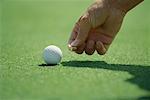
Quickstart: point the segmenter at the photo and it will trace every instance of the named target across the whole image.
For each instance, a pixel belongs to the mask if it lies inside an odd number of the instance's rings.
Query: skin
[[[72,31],[68,44],[69,49],[72,51],[76,52],[77,54],[81,54],[85,51],[86,54],[91,55],[92,55],[96,50],[98,54],[103,55],[106,53],[109,47],[113,41],[120,29],[124,18],[127,12],[143,1],[144,0],[99,0],[95,1],[79,19],[76,23]]]

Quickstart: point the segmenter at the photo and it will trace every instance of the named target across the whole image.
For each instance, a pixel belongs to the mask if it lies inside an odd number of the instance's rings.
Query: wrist
[[[126,13],[136,6],[143,1],[145,0],[110,0],[110,5],[114,6],[113,7],[122,11],[125,13]]]

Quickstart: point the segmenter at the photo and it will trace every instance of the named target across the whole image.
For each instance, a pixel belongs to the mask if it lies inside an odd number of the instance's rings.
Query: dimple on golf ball
[[[43,58],[46,64],[59,64],[61,60],[63,55],[62,56],[62,52],[60,48],[56,46],[52,45],[49,46],[44,49],[43,56]]]

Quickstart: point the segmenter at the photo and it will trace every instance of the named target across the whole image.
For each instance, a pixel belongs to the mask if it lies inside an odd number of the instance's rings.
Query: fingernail
[[[97,47],[99,49],[101,49],[101,53],[104,54],[105,54],[107,50],[106,49],[103,43],[99,41],[96,43],[98,44]]]
[[[77,50],[77,47],[72,47],[69,43],[68,47],[70,51],[74,51]]]

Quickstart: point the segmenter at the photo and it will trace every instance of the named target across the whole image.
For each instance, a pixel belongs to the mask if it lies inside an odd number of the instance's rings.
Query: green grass
[[[129,99],[133,100],[135,99],[150,98],[150,28],[150,14],[148,10],[150,9],[149,5],[150,1],[146,0],[140,5],[133,10],[129,12],[125,18],[122,28],[108,52],[105,56],[100,56],[96,54],[92,56],[82,55],[78,55],[70,52],[67,48],[67,41],[73,25],[77,19],[91,3],[91,0],[22,0],[1,0],[1,26],[0,43],[1,47],[0,58],[0,100],[68,100],[106,100]],[[62,50],[64,56],[61,64],[52,67],[48,66],[38,66],[44,63],[42,57],[42,52],[44,48],[51,44],[59,46]]]

